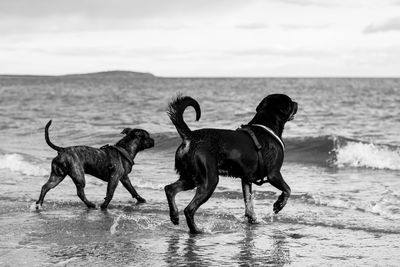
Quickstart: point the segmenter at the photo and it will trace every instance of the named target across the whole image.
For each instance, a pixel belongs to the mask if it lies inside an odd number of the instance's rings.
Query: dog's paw
[[[138,199],[137,197],[137,203],[135,204],[141,204],[146,203],[146,200],[143,198],[139,197]]]
[[[246,219],[247,217],[248,223],[253,224],[257,224],[259,223],[256,218],[255,216],[245,215]]]
[[[94,203],[90,203],[86,205],[88,206],[87,207],[90,209],[96,209],[96,205]]]
[[[285,195],[283,192],[278,198],[278,200],[274,203],[273,208],[274,213],[277,214],[280,210],[284,209],[283,208],[286,204],[288,199],[288,195]]]
[[[278,200],[274,203],[273,208],[273,212],[276,214],[283,209],[283,208],[286,204],[287,203],[279,200]]]
[[[192,229],[190,230],[190,234],[193,235],[204,234],[204,231],[202,230],[200,230],[196,228],[197,229]]]
[[[173,224],[175,225],[179,225],[179,215],[170,215],[170,219]]]
[[[42,205],[38,203],[32,203],[31,207],[30,205],[30,210],[33,211],[37,211],[42,210]]]

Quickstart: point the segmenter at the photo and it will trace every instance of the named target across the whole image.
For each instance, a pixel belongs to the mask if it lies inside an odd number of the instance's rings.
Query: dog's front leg
[[[254,207],[252,189],[252,184],[242,179],[241,181],[244,200],[245,206],[245,217],[247,217],[249,223],[253,223],[251,224],[257,223],[256,216],[254,211]]]
[[[106,195],[105,200],[101,206],[101,209],[107,209],[108,206],[113,197],[113,195],[118,184],[120,175],[116,173],[115,173],[111,175],[110,180],[108,183],[107,187],[107,191]]]
[[[291,194],[291,190],[284,180],[280,172],[275,172],[277,173],[273,173],[268,176],[268,180],[270,183],[272,185],[278,189],[282,191],[281,195],[279,196],[277,201],[274,203],[273,208],[274,213],[278,213],[286,205],[287,201]]]
[[[138,204],[139,203],[145,203],[146,201],[145,199],[140,196],[132,185],[128,176],[126,175],[125,174],[120,180],[124,187],[129,191],[133,198],[136,198]]]

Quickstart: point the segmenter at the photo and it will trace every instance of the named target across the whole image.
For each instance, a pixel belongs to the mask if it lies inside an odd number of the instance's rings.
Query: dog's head
[[[150,137],[150,135],[146,130],[140,129],[134,128],[136,129],[126,128],[120,133],[125,135],[126,136],[117,143],[122,143],[126,146],[130,146],[136,143],[138,151],[150,148],[154,146],[154,139]]]
[[[297,103],[291,100],[291,98],[286,95],[282,94],[271,94],[264,98],[257,107],[256,110],[257,114],[262,113],[268,114],[269,113],[276,114],[285,122],[292,120],[297,111],[298,105]]]

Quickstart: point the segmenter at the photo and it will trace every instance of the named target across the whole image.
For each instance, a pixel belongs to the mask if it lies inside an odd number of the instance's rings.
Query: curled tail
[[[52,120],[51,120],[46,124],[45,129],[45,138],[46,142],[50,147],[59,152],[63,150],[64,150],[64,148],[54,145],[51,141],[50,142],[48,130],[52,122]]]
[[[197,101],[192,98],[188,96],[179,96],[170,103],[168,109],[167,113],[172,122],[175,126],[178,132],[182,139],[186,140],[191,138],[192,132],[185,122],[183,118],[183,114],[186,108],[190,106],[194,108],[196,113],[196,121],[200,120],[201,114],[201,110],[199,105]]]

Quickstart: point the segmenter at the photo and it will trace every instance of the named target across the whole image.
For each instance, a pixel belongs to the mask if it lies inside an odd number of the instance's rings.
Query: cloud
[[[239,0],[222,0],[218,1],[206,0],[201,1],[191,0],[173,0],[169,1],[161,0],[115,0],[111,2],[106,0],[72,0],[68,1],[60,0],[42,0],[38,1],[24,0],[2,0],[0,3],[0,15],[3,17],[14,16],[28,18],[33,18],[56,15],[60,16],[68,14],[76,14],[87,17],[114,18],[126,18],[135,19],[143,17],[156,16],[164,14],[178,15],[202,13],[219,13],[224,10],[229,10],[236,7],[245,5]]]
[[[47,17],[25,20],[14,18],[10,18],[2,19],[0,25],[0,33],[5,34],[25,34],[30,36],[36,33],[44,33],[57,34],[74,32],[77,33],[83,32],[114,31],[145,30],[154,29],[170,31],[173,30],[179,30],[191,28],[190,24],[186,24],[186,22],[174,21],[170,21],[167,23],[160,23],[156,21],[137,21],[127,18],[120,18],[116,19],[108,18],[90,18],[78,15],[72,15],[56,16],[54,15]],[[4,34],[1,38],[5,38]]]
[[[290,4],[301,6],[332,6],[338,4],[330,0],[280,0],[280,2]]]
[[[268,48],[256,48],[252,49],[232,50],[228,51],[228,54],[238,56],[254,56],[258,57],[265,56],[273,56],[294,57],[314,57],[314,58],[323,56],[326,57],[333,56],[334,54],[333,52],[314,49],[298,48],[277,48],[272,47]]]
[[[329,26],[328,24],[314,25],[308,24],[310,25],[300,24],[285,24],[280,26],[284,29],[291,30],[308,29],[324,29],[329,28]]]
[[[210,21],[217,20],[221,17],[249,4],[239,0],[222,0],[218,1],[208,0],[199,1],[193,0],[173,0],[169,1],[161,0],[117,0],[113,1],[101,0],[42,0],[38,1],[24,0],[0,0],[0,32],[9,34],[16,33],[53,32],[84,31],[116,30],[154,28],[169,28],[178,29],[182,27],[188,27],[190,23],[206,22],[204,18]]]
[[[255,22],[256,23],[240,24],[236,25],[236,28],[243,29],[251,30],[255,30],[266,29],[268,27],[267,24],[263,23],[259,23]]]
[[[372,33],[390,31],[400,31],[400,17],[394,17],[382,23],[368,25],[364,30],[363,32],[366,33]]]
[[[84,58],[93,57],[138,57],[147,56],[158,57],[177,54],[185,55],[189,54],[187,52],[179,51],[175,48],[171,47],[156,46],[144,48],[128,49],[130,48],[117,48],[90,46],[84,47],[77,47],[51,48],[38,48],[30,50],[36,53],[51,55],[63,56],[74,57],[86,57]]]

